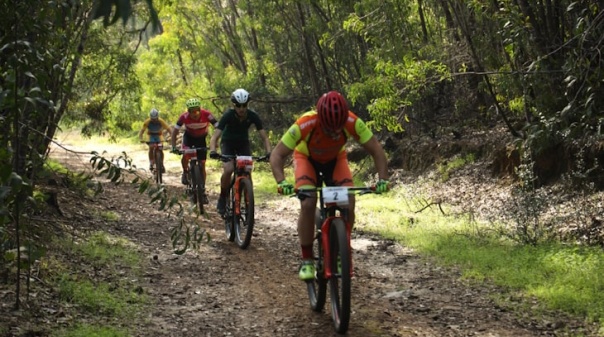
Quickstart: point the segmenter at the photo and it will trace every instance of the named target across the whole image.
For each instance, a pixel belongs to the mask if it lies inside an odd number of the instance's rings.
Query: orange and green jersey
[[[343,135],[335,139],[325,133],[319,125],[318,115],[315,110],[304,114],[295,122],[281,138],[282,143],[290,149],[307,156],[318,162],[323,163],[333,160],[337,157],[339,153],[345,151],[345,147],[348,137],[352,137],[362,145],[372,138],[373,134],[363,121],[353,113],[349,111],[349,115],[343,129]]]

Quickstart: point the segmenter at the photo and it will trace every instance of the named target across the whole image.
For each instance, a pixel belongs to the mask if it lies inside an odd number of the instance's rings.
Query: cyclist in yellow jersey
[[[149,146],[149,150],[148,155],[150,166],[150,171],[153,171],[154,167],[153,146],[152,148],[151,144],[156,143],[160,143],[164,141],[163,131],[170,133],[172,132],[172,128],[161,118],[159,116],[159,111],[153,107],[150,112],[149,117],[145,120],[141,129],[139,133],[139,140],[142,142],[146,142]],[[143,139],[143,134],[147,135],[145,139]],[[162,171],[166,171],[164,167],[161,167]]]
[[[372,157],[380,179],[376,186],[377,192],[385,192],[389,189],[387,163],[386,155],[380,143],[363,121],[350,111],[344,98],[339,92],[331,91],[319,97],[316,109],[301,116],[286,132],[271,153],[270,162],[274,177],[278,184],[280,193],[291,195],[294,191],[294,185],[286,181],[284,171],[285,159],[293,153],[295,173],[295,188],[313,188],[319,185],[318,177],[321,172],[326,186],[353,186],[352,174],[350,170],[345,149],[346,141],[351,138],[358,142]],[[298,233],[302,256],[302,261],[299,272],[300,279],[309,280],[315,278],[315,270],[313,253],[314,219],[317,199],[315,195],[301,200],[301,209],[298,220]],[[349,219],[351,226],[354,222],[354,196],[349,196]]]

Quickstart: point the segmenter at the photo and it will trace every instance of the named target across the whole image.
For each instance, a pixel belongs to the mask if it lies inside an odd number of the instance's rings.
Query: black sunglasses
[[[243,107],[247,107],[247,103],[243,104],[235,103],[235,105],[234,103],[235,107],[239,108]]]

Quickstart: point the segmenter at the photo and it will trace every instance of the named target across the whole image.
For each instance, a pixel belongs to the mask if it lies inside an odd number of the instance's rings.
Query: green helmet
[[[191,98],[186,101],[186,104],[187,108],[200,107],[201,107],[201,103],[199,99],[197,98]]]

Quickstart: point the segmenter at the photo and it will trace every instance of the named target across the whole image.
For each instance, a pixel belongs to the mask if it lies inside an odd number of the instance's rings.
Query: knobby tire
[[[234,217],[235,239],[236,244],[242,249],[246,249],[250,244],[253,232],[254,222],[254,197],[252,181],[248,178],[241,178],[239,181],[239,188],[240,212],[239,216],[235,215]]]
[[[340,217],[332,221],[329,235],[330,255],[332,270],[332,276],[329,281],[331,300],[331,310],[334,327],[337,333],[344,334],[347,330],[349,325],[351,300],[351,260],[346,228],[344,221]],[[338,270],[338,256],[341,262],[341,270]]]
[[[154,150],[155,173],[154,175],[156,183],[158,184],[162,184],[163,180],[162,174],[163,162],[162,154],[158,148],[156,147]]]
[[[321,240],[321,236],[318,231],[315,240],[313,247],[315,259],[316,274],[315,279],[306,282],[307,284],[307,290],[312,310],[316,312],[321,312],[323,309],[326,302],[326,295],[327,283],[323,273],[324,266],[323,255],[323,249]],[[320,230],[322,224],[322,220],[320,214],[320,210],[317,208],[315,216],[315,226]]]
[[[235,238],[234,219],[234,209],[233,211],[234,203],[234,198],[233,193],[234,187],[232,184],[228,191],[225,208],[224,219],[225,231],[226,237],[229,241],[233,242]]]
[[[193,201],[196,205],[200,214],[204,214],[204,209],[203,198],[205,186],[204,185],[204,179],[203,174],[198,164],[192,166],[193,174],[192,173],[193,179]]]

